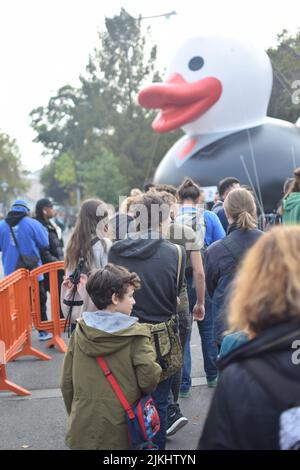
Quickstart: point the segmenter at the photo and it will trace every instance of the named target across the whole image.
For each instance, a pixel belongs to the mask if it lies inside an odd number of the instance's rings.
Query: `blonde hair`
[[[122,201],[121,206],[120,204],[119,212],[124,214],[128,214],[130,212],[130,208],[135,202],[135,200],[137,196],[130,196],[128,197]]]
[[[253,195],[247,189],[243,188],[237,188],[230,191],[227,196],[224,202],[224,207],[226,214],[232,218],[237,228],[245,230],[248,229],[253,229],[257,227],[257,211],[255,201]]]
[[[143,194],[141,190],[138,188],[132,188],[130,192],[130,197],[142,196],[141,195]]]
[[[230,331],[242,330],[247,328],[250,333],[258,334],[274,325],[290,321],[300,321],[300,227],[292,226],[288,227],[277,227],[264,234],[248,252],[243,261],[234,282],[233,290],[229,304],[228,319]]]

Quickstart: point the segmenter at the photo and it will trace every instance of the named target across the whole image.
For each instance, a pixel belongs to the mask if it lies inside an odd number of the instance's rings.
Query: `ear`
[[[115,293],[112,295],[112,304],[114,305],[118,305],[119,301],[118,295]]]

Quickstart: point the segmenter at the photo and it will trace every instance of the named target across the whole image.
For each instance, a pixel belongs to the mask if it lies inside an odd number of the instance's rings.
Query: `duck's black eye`
[[[190,60],[188,65],[190,70],[195,71],[199,70],[203,67],[204,63],[204,59],[200,56],[195,56]]]

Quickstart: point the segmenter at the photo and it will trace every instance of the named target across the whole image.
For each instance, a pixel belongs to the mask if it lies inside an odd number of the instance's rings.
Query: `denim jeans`
[[[212,302],[207,292],[205,294],[205,317],[203,321],[198,321],[197,324],[201,339],[202,351],[204,363],[204,368],[207,380],[211,380],[216,378],[218,374],[218,370],[216,366],[216,363],[218,351],[215,339],[214,338],[214,328]],[[184,352],[184,364],[182,378],[181,391],[188,391],[191,386],[191,354],[190,349],[191,331],[186,342]],[[187,282],[189,302],[191,312],[197,300],[195,289],[192,287],[193,279],[192,277],[187,277]]]
[[[172,376],[167,379],[159,383],[156,389],[151,395],[158,412],[160,420],[160,430],[153,439],[153,442],[158,446],[159,450],[165,450],[166,441],[167,419],[167,415],[168,399],[171,387]]]

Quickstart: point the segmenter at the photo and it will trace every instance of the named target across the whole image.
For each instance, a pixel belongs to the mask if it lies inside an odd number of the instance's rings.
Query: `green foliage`
[[[106,30],[99,34],[100,45],[89,59],[85,74],[80,77],[81,86],[77,90],[68,85],[59,89],[57,94],[50,99],[47,108],[39,107],[31,112],[32,126],[37,134],[36,140],[44,145],[45,153],[53,156],[54,162],[43,174],[43,181],[47,188],[47,192],[59,201],[58,196],[63,197],[62,191],[72,197],[72,187],[79,185],[83,191],[83,197],[97,195],[109,202],[115,201],[119,194],[125,195],[124,190],[134,186],[142,187],[145,180],[151,178],[157,165],[168,149],[178,138],[180,131],[162,136],[154,134],[150,125],[156,114],[140,107],[136,101],[136,97],[144,82],[158,81],[160,77],[155,68],[156,46],[149,47],[141,29],[141,19],[135,20],[122,8],[120,14],[105,20]],[[105,176],[101,181],[101,187],[95,183],[101,179],[100,170]],[[46,183],[47,174],[52,181]]]
[[[21,160],[19,150],[15,140],[4,133],[0,133],[0,196],[2,201],[7,194],[8,197],[13,196],[17,193],[26,189],[28,185],[24,178],[24,173],[21,169]],[[5,182],[7,183],[7,188],[5,196],[3,189],[1,186],[1,184]]]
[[[278,47],[268,49],[267,52],[272,62],[274,78],[273,88],[268,111],[268,115],[292,122],[296,122],[300,115],[300,108],[299,104],[293,104],[292,97],[296,90],[292,88],[292,85],[295,81],[300,80],[300,29],[296,35],[289,35],[287,31],[283,30],[278,36]]]
[[[128,192],[128,184],[126,178],[120,174],[118,158],[108,151],[104,150],[101,154],[97,155],[94,159],[87,162],[81,175],[85,185],[85,193],[87,197],[91,197],[96,196],[114,205],[118,205],[119,201],[119,196],[125,195],[126,196]]]
[[[77,182],[77,178],[75,162],[75,158],[73,154],[65,152],[59,155],[55,162],[55,175],[54,173],[55,178],[59,183],[62,188],[68,189],[72,189],[76,186]]]
[[[57,159],[53,158],[49,165],[45,165],[41,173],[41,182],[44,186],[45,192],[48,196],[51,196],[54,200],[60,204],[67,204],[71,202],[71,196],[69,191],[61,187],[59,181],[55,178],[56,168],[56,160]]]

